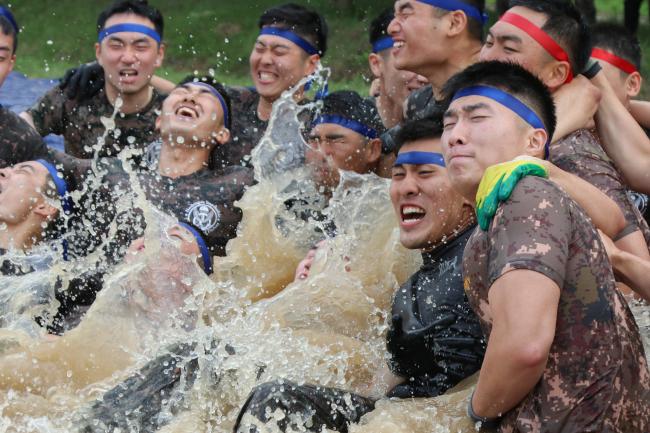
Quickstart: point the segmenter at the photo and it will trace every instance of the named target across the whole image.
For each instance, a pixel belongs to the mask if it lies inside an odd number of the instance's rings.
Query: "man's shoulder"
[[[231,104],[233,108],[233,111],[240,107],[244,107],[254,103],[258,103],[259,95],[254,87],[234,86],[229,86],[225,88],[227,94],[231,100]]]
[[[406,118],[410,120],[415,120],[424,118],[428,116],[433,112],[437,105],[433,92],[432,85],[428,85],[412,92],[407,99],[406,106]]]

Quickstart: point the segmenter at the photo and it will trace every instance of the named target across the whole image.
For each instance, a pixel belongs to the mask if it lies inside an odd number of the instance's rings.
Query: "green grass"
[[[286,0],[244,0],[224,2],[209,0],[149,0],[163,11],[166,20],[165,37],[167,44],[166,61],[160,73],[175,82],[192,71],[206,72],[211,67],[219,79],[229,84],[250,85],[248,73],[248,55],[257,34],[256,19],[265,8]],[[24,31],[21,35],[16,69],[32,77],[60,77],[66,69],[94,59],[95,23],[98,13],[110,1],[68,0],[20,0],[11,6]],[[367,34],[368,22],[384,8],[393,4],[393,0],[352,0],[353,9],[340,11],[336,6],[337,0],[293,0],[299,3],[308,5],[324,13],[330,26],[329,50],[323,62],[333,69],[333,89],[351,88],[361,91],[367,88],[368,77],[367,56],[369,49]],[[596,0],[600,17],[623,19],[622,0]],[[644,48],[650,47],[650,29],[647,23],[647,2],[643,3],[641,28],[639,34]],[[646,55],[644,71],[650,71],[650,55]],[[495,0],[487,0],[488,7],[493,8]]]

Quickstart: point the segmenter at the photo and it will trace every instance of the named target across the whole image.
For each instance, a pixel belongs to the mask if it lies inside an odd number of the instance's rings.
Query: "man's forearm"
[[[648,302],[650,302],[650,281],[647,276],[650,275],[650,262],[642,259],[632,254],[622,251],[618,251],[611,255],[610,259],[615,272],[639,295]]]
[[[503,344],[489,344],[480,373],[479,380],[473,399],[473,408],[476,414],[485,417],[492,418],[501,416],[518,405],[533,389],[540,379],[546,365],[546,356],[538,356],[533,353],[536,349],[531,349],[531,356],[520,356],[516,354],[528,351],[519,347],[515,347],[507,341],[507,336],[503,337]],[[532,362],[535,358],[539,358],[538,362]],[[491,336],[491,343],[494,333],[494,329]]]
[[[634,118],[618,99],[603,73],[599,73],[591,80],[601,90],[602,99],[595,117],[598,131],[604,149],[616,164],[630,186],[639,192],[650,193],[650,144],[650,140]]]

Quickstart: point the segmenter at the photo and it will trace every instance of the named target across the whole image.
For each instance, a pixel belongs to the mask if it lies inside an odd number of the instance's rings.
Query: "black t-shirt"
[[[389,392],[389,397],[433,397],[441,394],[480,369],[485,351],[485,342],[478,318],[472,310],[465,294],[462,275],[462,261],[465,246],[473,230],[473,226],[461,233],[454,239],[423,255],[423,267],[396,292],[392,309],[392,322],[387,338],[387,348],[391,355],[389,366],[394,373],[409,379]]]

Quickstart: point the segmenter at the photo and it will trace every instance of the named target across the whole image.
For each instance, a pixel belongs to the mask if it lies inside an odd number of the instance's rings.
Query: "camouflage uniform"
[[[8,167],[20,162],[35,160],[46,156],[47,152],[47,148],[41,137],[21,118],[7,108],[0,106],[0,168]]]
[[[45,94],[28,112],[33,117],[35,128],[41,136],[52,134],[63,135],[65,142],[65,152],[75,157],[84,159],[93,158],[98,141],[106,132],[106,128],[101,118],[112,118],[115,109],[102,90],[81,102],[68,98],[60,87],[56,86]],[[115,129],[108,133],[97,157],[106,157],[115,156],[124,148],[135,148],[144,150],[159,137],[155,127],[155,121],[159,114],[165,96],[153,90],[151,102],[138,113],[126,114],[118,113],[115,117]],[[139,165],[141,157],[134,157],[134,162]]]
[[[616,202],[623,212],[627,224],[623,231],[616,236],[615,241],[638,230],[642,232],[647,244],[650,245],[650,229],[637,208],[631,200],[624,182],[613,162],[603,150],[596,136],[588,130],[581,129],[552,144],[550,148],[550,161],[563,170],[576,175],[595,186]]]
[[[212,152],[210,166],[216,169],[238,165],[251,166],[250,156],[252,151],[264,134],[268,125],[268,121],[260,120],[257,114],[257,110],[260,96],[254,89],[239,87],[230,87],[226,89],[231,101],[232,120],[231,131],[231,139],[225,144],[216,147]]]
[[[568,433],[587,432],[612,433],[616,432],[643,433],[650,431],[650,376],[637,326],[624,298],[615,286],[612,270],[597,232],[578,205],[554,184],[542,178],[527,177],[518,184],[509,200],[501,204],[488,231],[477,230],[467,243],[463,263],[466,289],[470,303],[479,317],[489,342],[491,327],[488,293],[495,280],[513,269],[524,269],[541,273],[555,282],[561,291],[557,313],[556,331],[543,375],[532,391],[514,408],[504,415],[499,432],[522,432]]]
[[[405,119],[410,120],[417,120],[432,116],[438,107],[439,106],[434,96],[432,87],[430,84],[412,92],[409,96],[406,101]]]

